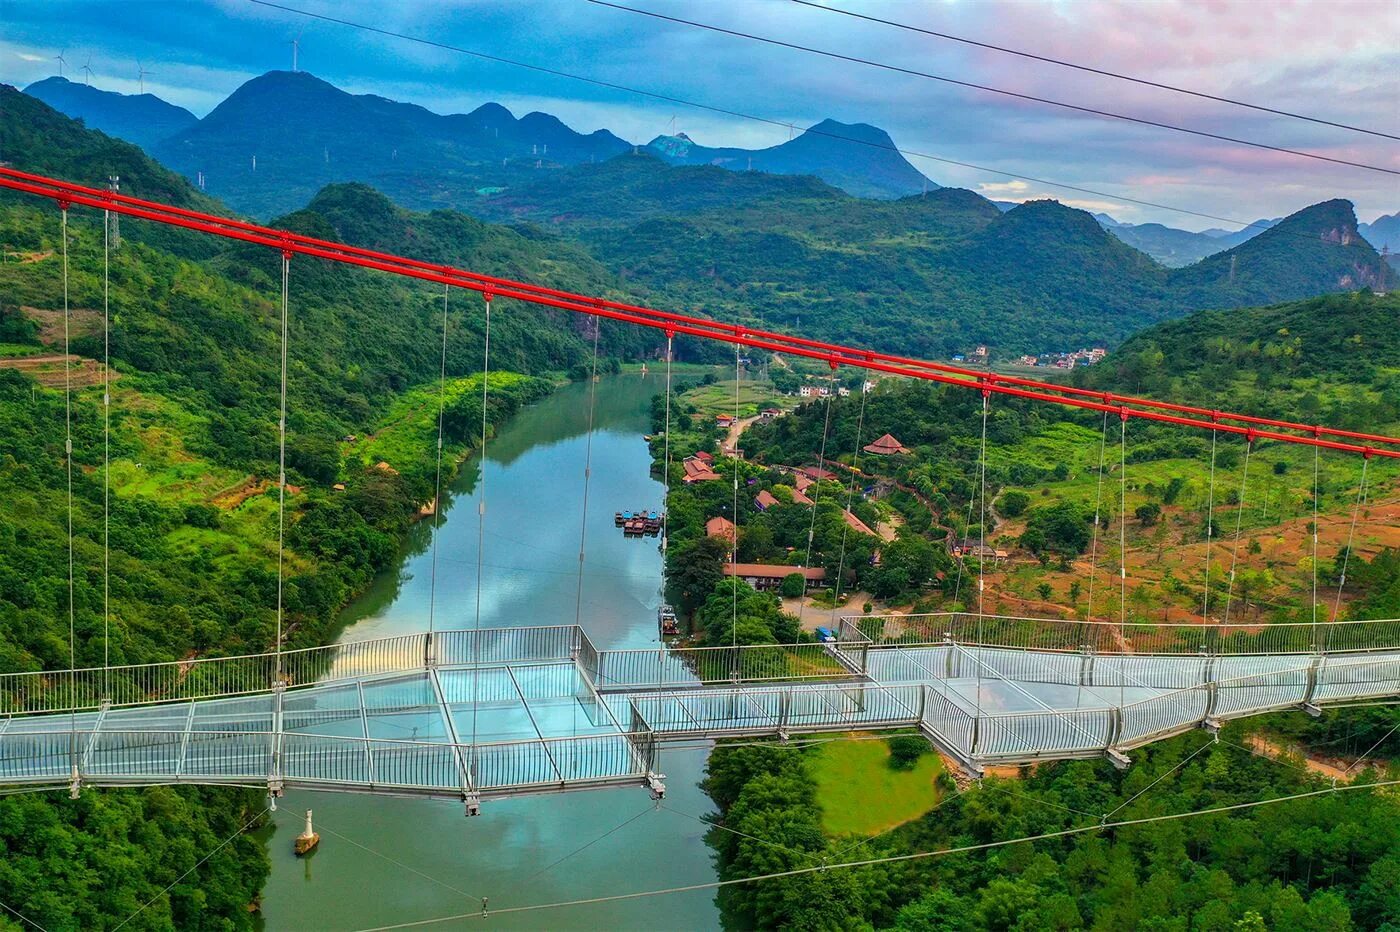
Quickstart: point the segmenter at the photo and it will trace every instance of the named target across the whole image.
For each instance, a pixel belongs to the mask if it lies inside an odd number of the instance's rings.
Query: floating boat
[[[658,622],[663,635],[675,635],[679,634],[679,630],[676,615],[673,608],[668,604],[663,604],[658,610]]]

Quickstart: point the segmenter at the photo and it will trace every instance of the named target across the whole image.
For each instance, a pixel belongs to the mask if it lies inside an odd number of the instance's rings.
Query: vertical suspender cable
[[[103,319],[103,697],[105,701],[110,701],[110,495],[110,302],[110,239],[111,219],[110,210],[104,210]]]
[[[739,436],[738,425],[740,406],[741,377],[740,372],[740,344],[735,342],[735,375],[734,420],[733,424],[734,438],[730,451],[731,457],[733,504],[732,503],[735,527],[733,559],[733,575],[731,579],[731,647],[737,646],[737,600],[739,584],[738,563],[738,552],[740,515],[738,505],[739,465]]]
[[[73,451],[72,428],[70,329],[68,219],[68,205],[61,203],[62,300],[63,304],[64,340],[65,447],[65,461],[67,481],[68,619],[69,646],[70,720],[70,753],[74,783],[76,787],[78,763],[76,749],[76,708],[78,704],[76,667],[75,632],[74,509],[73,499],[72,462]]]
[[[1210,568],[1214,528],[1213,509],[1218,431],[1212,427],[1211,442],[1211,454],[1208,489],[1208,503],[1206,521],[1205,572],[1202,599],[1202,623],[1207,624],[1209,620]]]
[[[813,491],[805,556],[802,566],[804,571],[810,567],[813,547],[815,525],[820,489],[821,478],[824,471],[825,451],[830,425],[832,398],[835,393],[835,370],[834,365],[829,376],[822,435],[819,448],[819,457],[816,475],[812,487]],[[805,587],[806,581],[804,572],[804,594],[798,603],[798,626],[800,631],[806,600]],[[737,545],[737,524],[736,526],[736,547]]]
[[[1103,479],[1106,454],[1106,444],[1108,411],[1103,412],[1101,434],[1101,444],[1098,470],[1094,519],[1086,613],[1086,621],[1093,622],[1093,603],[1097,562],[1097,545],[1100,534]]]
[[[595,318],[592,360],[590,376],[588,426],[586,437],[586,456],[584,478],[576,592],[576,607],[575,624],[581,627],[581,605],[585,555],[586,529],[591,471],[591,453],[595,413],[599,338],[601,327],[601,318]]]
[[[283,640],[285,511],[286,471],[287,395],[288,367],[288,291],[290,252],[283,251],[282,260],[281,315],[280,338],[281,345],[279,431],[278,518],[278,569],[276,613],[276,661],[274,685],[279,686],[283,684],[282,654]]]
[[[990,391],[984,388],[982,394],[981,435],[979,461],[979,524],[977,616],[976,672],[976,719],[980,720],[982,701],[982,682],[984,630],[985,558],[986,521],[987,517],[986,488],[986,446]]]
[[[1341,600],[1343,595],[1360,507],[1364,499],[1366,488],[1369,456],[1364,456],[1363,464],[1358,491],[1345,549],[1343,553],[1343,562],[1339,579],[1336,598],[1329,625],[1329,642],[1330,640],[1330,625],[1335,623],[1339,617]]]
[[[448,325],[448,305],[450,286],[444,284],[442,314],[437,433],[436,465],[431,533],[432,537],[430,581],[430,595],[428,621],[428,638],[430,643],[435,625],[435,602],[438,566],[439,536],[442,508],[442,498],[441,485],[444,448],[445,380]]]
[[[665,415],[664,430],[663,477],[663,498],[661,518],[661,537],[660,542],[662,581],[662,603],[665,604],[665,577],[668,555],[668,526],[671,458],[670,453],[672,374],[673,334],[668,331],[666,347]],[[657,685],[659,690],[663,678],[664,636],[664,625],[659,615],[657,624],[658,638],[658,674]]]
[[[1125,703],[1126,675],[1128,643],[1126,635],[1127,610],[1126,605],[1127,586],[1126,567],[1126,428],[1128,417],[1126,411],[1121,411],[1120,416],[1120,594],[1119,670],[1120,690],[1120,709]]]
[[[846,507],[846,514],[843,518],[842,534],[834,601],[839,603],[844,567],[844,559],[848,532],[850,528],[849,518],[853,503],[854,489],[859,472],[858,468],[863,430],[863,423],[868,393],[863,390],[869,381],[869,368],[863,370],[862,387],[862,394],[855,437],[851,475],[849,480]]]
[[[1320,448],[1313,446],[1313,515],[1311,541],[1311,584],[1311,616],[1313,649],[1316,653],[1321,651],[1321,645],[1318,641],[1318,582],[1317,563],[1319,527],[1319,464]]]
[[[484,332],[480,442],[479,453],[480,461],[478,483],[478,529],[474,628],[472,640],[473,673],[472,732],[473,761],[477,742],[479,689],[482,672],[480,666],[480,637],[484,554],[484,519],[486,508],[486,454],[488,438],[488,413],[490,362],[490,334],[492,295],[484,292]],[[444,313],[444,329],[447,317]],[[446,308],[446,294],[444,300]]]
[[[1223,622],[1228,627],[1230,617],[1237,563],[1238,552],[1242,529],[1242,523],[1247,492],[1248,471],[1252,449],[1253,437],[1248,437],[1246,444],[1246,454],[1244,462],[1241,484],[1241,488],[1237,510],[1237,522],[1232,549],[1230,569],[1227,583],[1226,604]]]

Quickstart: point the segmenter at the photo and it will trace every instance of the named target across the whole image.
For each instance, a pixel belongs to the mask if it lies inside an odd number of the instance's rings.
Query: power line
[[[758,115],[529,63],[362,23],[300,9],[267,0],[246,0],[253,4],[426,46],[579,82],[606,89],[619,91],[659,101],[754,122],[790,131],[793,125],[788,121]],[[957,167],[1036,184],[1074,193],[1109,199],[1120,203],[1149,208],[1249,228],[1270,229],[1266,220],[1249,221],[1127,196],[945,157],[880,142],[808,127],[804,134],[896,153],[904,157]],[[1316,242],[1316,237],[1292,234]]]
[[[1011,48],[844,9],[829,6],[809,0],[789,0],[795,4],[964,44],[1150,87],[1299,120],[1394,140],[1400,140],[1400,136],[1223,96],[1195,90],[1070,61]]]
[[[1400,784],[1398,779],[1366,784],[1353,784],[1191,811],[1094,824],[998,841],[794,869],[774,873],[623,894],[617,894],[550,903],[524,905],[491,910],[489,914],[517,913],[593,904],[712,889],[839,869],[871,866],[886,863],[920,860],[952,854],[961,854],[1132,826],[1180,820],[1205,815],[1215,815],[1337,793],[1382,788]],[[360,932],[385,932],[467,919],[483,918],[483,913],[464,913],[455,915],[370,928]]]
[[[632,7],[604,0],[586,0],[592,4],[668,22],[851,63],[863,65],[891,72],[1065,109],[1245,146],[1392,175],[1400,175],[1400,170],[1325,155],[1187,127],[1146,118],[1009,90],[841,53],[672,16],[655,11]]]

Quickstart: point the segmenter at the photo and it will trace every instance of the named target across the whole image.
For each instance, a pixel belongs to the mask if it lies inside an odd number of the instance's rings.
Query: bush
[[[800,573],[794,572],[784,577],[781,583],[780,588],[781,595],[785,598],[797,598],[803,595],[805,591],[805,577]]]
[[[1030,502],[1030,497],[1026,492],[1018,490],[1009,490],[1001,495],[996,504],[997,510],[1006,517],[1017,517],[1025,512]]]
[[[1155,503],[1146,503],[1136,508],[1135,515],[1143,526],[1151,526],[1156,524],[1161,514],[1161,507]]]
[[[921,737],[909,735],[901,735],[889,739],[890,755],[889,764],[892,769],[899,770],[913,770],[920,758],[931,750],[928,741]]]

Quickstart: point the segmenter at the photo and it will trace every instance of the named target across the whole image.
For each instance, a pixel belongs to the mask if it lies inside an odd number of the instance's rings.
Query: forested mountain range
[[[441,116],[420,107],[370,95],[352,95],[304,72],[271,72],[248,81],[202,121],[152,95],[122,95],[55,77],[34,83],[26,90],[68,115],[84,119],[90,126],[139,144],[192,179],[203,172],[209,190],[240,209],[264,217],[298,208],[325,183],[364,180],[412,208],[449,207],[475,212],[475,201],[498,188],[529,186],[575,164],[596,164],[629,150],[646,151],[673,165],[714,165],[735,172],[814,177],[858,197],[897,198],[938,188],[902,156],[885,130],[865,124],[824,120],[783,143],[762,149],[704,146],[683,132],[658,136],[642,147],[603,130],[579,134],[548,114],[532,113],[517,119],[500,104],[488,103],[467,114]],[[1125,224],[1102,212],[1094,216],[1119,239],[1170,267],[1181,267],[1244,242],[1278,220],[1259,220],[1238,230],[1185,231],[1157,223]],[[1400,249],[1394,214],[1358,227],[1376,248]],[[672,214],[686,210],[680,201],[670,208]],[[1004,211],[1015,204],[996,202]]]
[[[856,197],[811,176],[729,170],[741,152],[723,153],[726,166],[670,164],[694,158],[666,143],[635,150],[611,134],[580,135],[541,113],[517,120],[495,104],[453,118],[375,97],[349,95],[308,74],[276,72],[248,82],[204,120],[154,148],[169,165],[210,179],[238,177],[236,205],[258,212],[274,204],[302,205],[326,182],[364,176],[400,204],[419,209],[455,205],[485,219],[535,226],[527,236],[572,243],[621,280],[632,297],[725,319],[746,319],[923,355],[946,356],[986,343],[997,356],[1118,342],[1142,325],[1201,309],[1263,303],[1386,284],[1393,276],[1357,231],[1349,203],[1336,200],[1299,211],[1268,232],[1186,269],[1169,270],[1108,233],[1089,214],[1046,200],[1003,210],[973,192],[938,188],[896,200]],[[856,146],[813,134],[765,151],[776,170],[814,170],[815,152],[831,153],[843,171],[900,173],[868,162],[884,150],[863,146],[862,162],[835,148]],[[838,132],[884,137],[874,127],[842,127]],[[285,153],[261,156],[254,172],[249,151]],[[539,152],[533,160],[518,156],[528,144]]]

